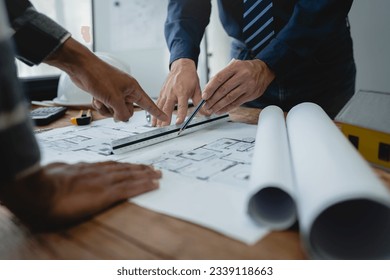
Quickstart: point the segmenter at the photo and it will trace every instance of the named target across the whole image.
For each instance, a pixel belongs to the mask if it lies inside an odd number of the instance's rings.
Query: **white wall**
[[[372,90],[390,92],[390,0],[355,0],[350,15],[351,29],[354,42],[354,51],[357,68],[357,78],[356,89],[368,89]]]

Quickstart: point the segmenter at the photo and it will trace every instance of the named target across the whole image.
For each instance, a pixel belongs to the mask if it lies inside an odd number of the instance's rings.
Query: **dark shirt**
[[[352,0],[276,0],[272,11],[274,12],[276,37],[256,56],[262,60],[281,78],[296,67],[300,63],[312,56],[332,40],[337,37],[341,30],[345,29],[347,16],[352,4]],[[170,62],[180,58],[189,58],[197,62],[199,54],[199,46],[206,27],[208,25],[211,11],[211,0],[170,0],[167,20],[165,26],[165,33],[168,46],[171,54]],[[218,0],[219,13],[222,24],[228,35],[237,40],[243,42],[242,25],[243,0]]]
[[[11,26],[14,30],[13,40],[16,46],[16,56],[21,60],[30,66],[39,64],[49,55],[59,47],[64,41],[70,37],[69,31],[67,31],[48,17],[36,11],[30,2],[26,0],[5,0]]]
[[[38,64],[45,58],[62,44],[70,35],[67,31],[44,15],[37,12],[28,1],[20,0],[6,0],[3,6],[3,0],[0,0],[0,156],[0,188],[4,186],[6,182],[11,181],[32,173],[40,168],[40,154],[37,142],[33,133],[31,119],[30,121],[28,106],[18,81],[14,59],[14,51],[13,46],[17,49],[18,57],[29,64]],[[7,17],[9,18],[12,29],[8,27]]]
[[[261,108],[271,104],[276,105],[287,111],[297,104],[304,102],[313,102],[319,105],[333,118],[354,93],[356,70],[353,55],[352,41],[348,23],[347,16],[352,4],[353,0],[274,0],[273,5],[275,36],[254,58],[243,41],[242,26],[243,0],[218,0],[219,13],[222,24],[228,35],[234,39],[232,45],[232,57],[240,59],[250,59],[257,58],[265,62],[275,74],[275,79],[261,97],[245,105]],[[180,58],[189,58],[197,62],[200,50],[199,46],[206,27],[208,25],[211,11],[211,0],[170,0],[165,28],[165,34],[170,53],[170,63]]]

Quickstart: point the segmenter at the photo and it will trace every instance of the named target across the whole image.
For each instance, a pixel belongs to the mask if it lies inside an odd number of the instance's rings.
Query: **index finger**
[[[218,89],[221,85],[222,85],[234,75],[234,71],[231,70],[228,66],[215,75],[207,84],[204,89],[202,94],[202,98],[206,100],[210,98]]]
[[[136,103],[142,108],[149,112],[151,114],[158,119],[165,122],[169,120],[169,117],[161,110],[160,110],[150,97],[143,91],[141,93],[140,91],[139,98],[134,102]]]

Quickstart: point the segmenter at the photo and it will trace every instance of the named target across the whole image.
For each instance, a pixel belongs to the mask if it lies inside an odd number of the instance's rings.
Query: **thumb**
[[[97,110],[99,110],[103,107],[103,103],[98,100],[94,98],[93,99],[93,104],[92,102],[93,107]]]
[[[200,89],[199,90],[197,93],[195,93],[192,99],[194,103],[195,107],[196,106],[202,101]],[[202,106],[199,111],[200,114],[208,116],[211,114],[204,109],[204,106]]]
[[[114,120],[127,122],[129,119],[133,114],[132,109],[133,110],[132,106],[130,107],[126,106],[126,103],[124,102],[118,102],[112,106]],[[129,112],[130,110],[131,110],[131,112]]]

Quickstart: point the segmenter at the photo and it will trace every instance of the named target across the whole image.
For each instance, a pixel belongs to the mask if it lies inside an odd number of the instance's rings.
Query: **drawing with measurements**
[[[240,140],[228,138],[220,138],[220,139],[188,151],[174,150],[169,151],[159,156],[149,160],[145,164],[151,164],[157,168],[174,172],[184,176],[195,178],[201,180],[213,181],[231,185],[245,186],[249,180],[250,166],[255,142],[255,138],[245,138]]]
[[[111,119],[106,119],[92,122],[89,126],[69,126],[40,133],[37,136],[43,155],[43,163],[50,163],[55,159],[71,163],[81,161],[91,161],[116,160],[121,157],[113,155],[111,143],[114,139],[118,139],[154,130],[157,128],[152,127],[147,123],[143,112],[137,112],[129,122],[115,122]]]

